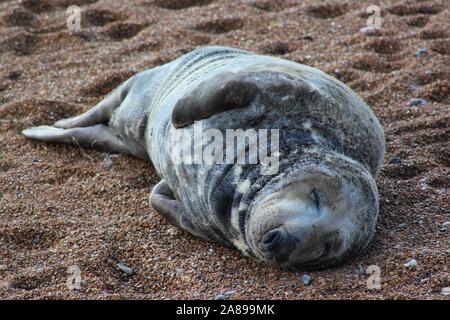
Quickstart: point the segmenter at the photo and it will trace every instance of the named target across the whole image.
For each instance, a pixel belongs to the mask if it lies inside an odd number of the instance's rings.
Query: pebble
[[[11,80],[18,80],[21,76],[21,72],[17,71],[13,71],[8,74],[7,78]]]
[[[394,164],[401,164],[402,162],[400,158],[395,156],[391,158],[389,162],[389,163]]]
[[[223,294],[227,297],[230,297],[236,293],[236,291],[235,290],[231,290],[226,292]]]
[[[408,225],[406,223],[402,223],[398,225],[398,228],[404,228]]]
[[[447,228],[450,227],[450,221],[447,221],[443,223],[443,227]]]
[[[360,32],[365,34],[368,35],[374,35],[379,34],[379,30],[372,26],[366,26],[368,27],[364,27],[360,29]]]
[[[450,287],[444,287],[441,291],[441,295],[449,296],[450,294]]]
[[[126,274],[130,276],[134,275],[134,270],[131,268],[121,263],[118,263],[117,265],[118,269],[125,273]]]
[[[304,274],[301,278],[301,280],[303,284],[304,285],[306,286],[310,284],[312,280],[310,276],[306,274]]]
[[[41,243],[42,239],[42,238],[39,234],[37,237],[32,240],[32,244],[35,245],[37,245]]]
[[[415,259],[411,259],[406,263],[404,265],[405,267],[410,268],[415,268],[417,265],[417,261]]]
[[[424,191],[428,189],[428,186],[426,182],[426,178],[423,178],[419,180],[419,187],[421,191]]]
[[[428,105],[428,102],[424,99],[418,98],[414,98],[409,101],[408,105],[412,107],[417,106],[421,106],[423,107]]]
[[[364,274],[365,272],[365,270],[362,265],[358,265],[358,266],[354,271],[354,273],[358,276],[360,276]]]
[[[423,56],[427,51],[427,49],[425,48],[421,48],[417,49],[414,53],[414,57],[418,58],[419,57]]]
[[[216,300],[225,300],[226,298],[226,296],[222,294],[220,294],[216,296],[215,299]]]
[[[176,268],[176,273],[179,274],[184,272],[184,269],[182,268]]]

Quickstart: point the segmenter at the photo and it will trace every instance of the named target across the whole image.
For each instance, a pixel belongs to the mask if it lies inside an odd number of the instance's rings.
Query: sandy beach
[[[367,1],[257,0],[130,0],[126,1],[86,0],[0,0],[0,299],[213,299],[219,294],[232,291],[227,299],[449,299],[441,291],[450,285],[449,259],[450,253],[450,3],[446,1],[372,1],[381,8],[381,30],[367,30]],[[380,200],[380,215],[374,239],[361,256],[337,268],[307,273],[312,282],[306,286],[302,281],[303,274],[290,273],[243,256],[239,252],[200,240],[171,226],[150,207],[147,196],[159,180],[151,163],[125,155],[115,155],[82,148],[31,141],[20,135],[20,131],[29,126],[49,123],[78,114],[94,105],[119,84],[137,72],[163,64],[198,47],[208,45],[224,45],[280,57],[318,68],[341,80],[358,93],[372,108],[385,130],[387,153],[378,181]],[[67,8],[75,4],[81,11],[80,30],[70,30],[67,25]],[[371,289],[367,285],[367,267],[377,265],[381,272],[381,289]],[[67,286],[74,266],[80,271],[81,283],[79,290]],[[133,269],[131,277],[117,268],[118,262]],[[413,258],[417,266],[404,266]]]

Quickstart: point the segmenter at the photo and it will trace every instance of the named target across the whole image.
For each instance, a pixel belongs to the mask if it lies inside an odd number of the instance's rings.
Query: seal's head
[[[334,266],[359,253],[369,242],[373,235],[378,214],[378,199],[376,185],[372,176],[359,164],[349,159],[345,160],[340,159],[339,164],[335,162],[330,165],[308,165],[294,170],[260,193],[253,203],[247,217],[246,230],[247,242],[255,255],[262,259],[293,271],[301,269],[320,269]]]

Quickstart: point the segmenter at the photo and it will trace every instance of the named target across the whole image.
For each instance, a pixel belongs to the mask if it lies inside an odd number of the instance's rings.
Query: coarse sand
[[[232,299],[448,299],[440,290],[450,286],[449,256],[450,102],[450,1],[369,1],[381,8],[381,30],[366,30],[368,1],[254,0],[127,0],[33,0],[11,1],[0,0],[0,299],[213,299],[218,294],[233,290]],[[300,274],[289,273],[245,257],[236,251],[197,239],[169,225],[149,206],[148,195],[158,179],[150,163],[124,155],[116,155],[80,148],[29,141],[19,134],[25,127],[48,123],[77,114],[93,106],[120,83],[135,73],[167,62],[199,46],[214,44],[230,46],[281,57],[322,69],[346,83],[366,100],[380,120],[385,130],[387,145],[386,159],[378,180],[380,199],[380,216],[374,240],[361,256],[338,268],[309,273],[311,284],[303,285]],[[66,7],[77,4],[81,10],[81,31],[70,32],[66,24]],[[379,266],[381,273],[381,289],[368,289],[366,269],[371,265]],[[79,269],[82,282],[79,290],[69,288],[71,265]],[[134,275],[128,275],[117,268],[119,262],[134,269]],[[417,267],[404,267],[411,258],[417,261]]]

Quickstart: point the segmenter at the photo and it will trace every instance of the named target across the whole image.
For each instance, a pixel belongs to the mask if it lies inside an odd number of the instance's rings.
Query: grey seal
[[[233,48],[210,46],[196,49],[167,64],[138,73],[126,81],[90,110],[78,116],[58,121],[52,126],[33,127],[22,131],[26,137],[44,141],[79,145],[133,155],[151,161],[162,180],[154,188],[150,196],[150,202],[154,209],[172,224],[198,237],[237,248],[246,255],[295,271],[302,269],[320,269],[334,266],[354,257],[366,247],[373,236],[378,215],[378,193],[375,180],[385,155],[385,143],[383,130],[374,114],[362,99],[343,83],[317,69],[279,58],[260,55]],[[174,160],[184,146],[174,137],[180,133],[191,134],[195,123],[201,123],[203,129],[212,129],[225,134],[228,129],[279,129],[278,171],[273,174],[261,174],[261,164],[213,163],[179,163]],[[246,148],[252,143],[246,139]]]

